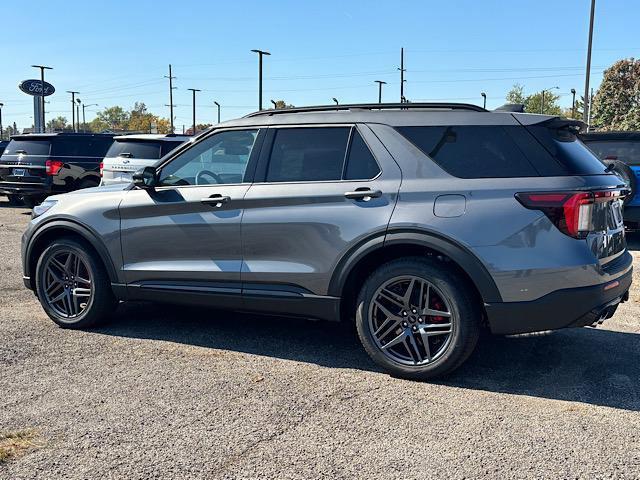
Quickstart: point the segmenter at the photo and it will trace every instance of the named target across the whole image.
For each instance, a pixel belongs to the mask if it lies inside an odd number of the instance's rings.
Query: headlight
[[[57,200],[45,200],[40,204],[34,207],[32,211],[32,218],[35,218],[42,215],[43,214],[53,207],[57,202]]]

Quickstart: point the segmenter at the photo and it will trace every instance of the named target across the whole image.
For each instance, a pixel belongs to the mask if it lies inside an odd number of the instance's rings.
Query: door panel
[[[155,191],[133,190],[128,192],[121,205],[121,230],[123,253],[123,266],[127,283],[154,280],[229,281],[239,282],[241,265],[240,225],[243,198],[249,185],[207,185],[200,186],[159,189]],[[213,195],[230,198],[222,205],[202,203],[202,200]]]
[[[268,183],[254,183],[249,189],[245,197],[242,225],[243,253],[242,278],[243,284],[264,283],[294,285],[318,295],[327,295],[328,285],[334,268],[344,254],[358,241],[374,233],[384,233],[396,202],[400,181],[400,169],[373,133],[365,126],[358,129],[382,170],[374,180],[345,180],[310,182]],[[365,188],[379,192],[379,196],[372,198],[347,198],[344,194]]]

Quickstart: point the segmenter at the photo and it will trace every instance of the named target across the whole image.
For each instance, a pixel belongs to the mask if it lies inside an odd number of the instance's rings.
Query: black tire
[[[13,206],[23,206],[23,202],[21,197],[18,195],[12,194],[8,194],[7,197],[10,205]]]
[[[99,186],[99,182],[89,179],[84,179],[78,183],[77,188],[78,190],[83,189],[95,187]]]
[[[625,197],[624,202],[625,205],[631,202],[637,193],[638,191],[638,184],[636,176],[632,169],[624,162],[620,160],[606,160],[605,163],[607,166],[611,165],[610,170],[623,180],[625,184],[629,187],[630,193]]]
[[[36,266],[36,292],[42,306],[46,313],[55,323],[64,328],[81,329],[87,328],[97,325],[107,319],[113,312],[117,306],[117,301],[113,294],[109,278],[103,264],[89,246],[75,239],[67,238],[61,238],[56,240],[42,252]],[[92,287],[92,292],[86,305],[80,313],[72,318],[66,317],[60,314],[55,305],[48,302],[45,290],[47,272],[46,268],[53,256],[65,255],[66,251],[76,255],[84,262]]]
[[[445,375],[456,369],[471,355],[477,343],[481,328],[481,316],[480,307],[467,281],[442,262],[423,257],[408,257],[386,263],[372,273],[361,290],[357,301],[356,324],[358,335],[367,353],[376,363],[395,376],[415,380],[425,380]],[[406,277],[415,277],[434,287],[433,291],[447,303],[450,316],[449,324],[450,334],[440,346],[441,350],[424,364],[408,365],[394,359],[379,344],[385,342],[376,339],[373,331],[373,300],[378,290],[396,279]],[[391,335],[393,336],[400,332],[411,334],[411,329],[420,327],[415,321],[425,324],[431,322],[430,318],[442,321],[442,317],[427,317],[411,315],[414,326],[409,325],[408,330],[399,325]],[[423,337],[416,333],[412,345],[421,344],[421,350],[425,352]],[[422,289],[419,295],[426,300],[429,307],[429,293],[422,297]],[[407,349],[410,356],[414,358],[413,354]],[[420,353],[417,346],[415,352]]]

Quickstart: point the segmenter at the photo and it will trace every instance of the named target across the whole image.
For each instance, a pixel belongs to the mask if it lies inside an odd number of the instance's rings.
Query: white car
[[[110,185],[120,183],[130,183],[134,172],[147,166],[152,166],[162,157],[192,137],[184,135],[162,134],[138,134],[132,135],[116,136],[101,165],[101,185]]]

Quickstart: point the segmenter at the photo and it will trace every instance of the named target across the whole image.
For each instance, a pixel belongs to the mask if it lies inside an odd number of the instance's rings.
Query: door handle
[[[220,208],[223,204],[227,203],[231,200],[229,196],[224,196],[219,194],[215,194],[208,197],[204,198],[200,200],[201,203],[214,206]]]
[[[382,196],[381,190],[372,190],[367,187],[359,188],[354,191],[347,192],[343,195],[349,199],[362,200],[366,201],[372,198],[377,198]]]

